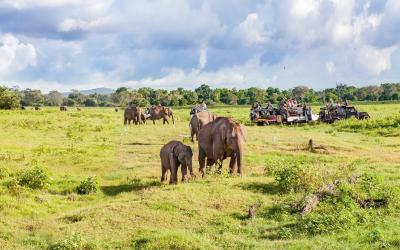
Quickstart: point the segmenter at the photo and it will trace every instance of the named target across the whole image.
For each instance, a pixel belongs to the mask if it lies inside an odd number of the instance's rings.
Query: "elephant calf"
[[[170,179],[169,184],[177,184],[177,176],[178,168],[181,164],[182,181],[187,181],[187,169],[189,167],[190,175],[193,176],[192,162],[192,158],[193,154],[190,146],[187,146],[178,141],[171,141],[166,144],[161,148],[160,153],[162,174],[161,177],[161,182],[165,181],[166,177],[166,172],[170,169]]]

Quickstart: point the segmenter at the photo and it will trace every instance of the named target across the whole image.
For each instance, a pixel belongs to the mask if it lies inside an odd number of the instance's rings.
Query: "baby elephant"
[[[189,168],[190,174],[193,178],[192,159],[193,154],[190,146],[185,145],[178,141],[171,141],[166,144],[161,148],[160,153],[162,174],[161,177],[161,182],[165,181],[166,177],[166,173],[169,169],[171,173],[170,178],[169,184],[177,184],[177,176],[178,168],[181,164],[182,181],[187,181],[187,168]]]

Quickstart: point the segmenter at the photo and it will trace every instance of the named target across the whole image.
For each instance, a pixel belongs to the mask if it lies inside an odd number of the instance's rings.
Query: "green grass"
[[[0,245],[0,249],[68,249],[73,246],[89,249],[276,249],[284,248],[295,249],[343,249],[398,248],[400,244],[400,211],[396,204],[387,209],[361,209],[342,201],[339,220],[350,227],[328,233],[314,228],[318,233],[311,233],[301,226],[321,219],[326,220],[332,219],[327,216],[335,209],[328,200],[303,221],[289,205],[302,199],[312,191],[333,180],[354,174],[373,173],[398,197],[400,193],[400,130],[398,121],[400,104],[367,104],[359,107],[360,111],[368,111],[373,119],[369,121],[345,121],[332,125],[323,124],[267,127],[249,126],[245,152],[244,177],[232,177],[227,174],[227,161],[221,175],[210,174],[204,179],[198,178],[187,183],[170,186],[159,182],[160,174],[159,151],[163,144],[174,139],[183,141],[194,149],[194,166],[198,177],[197,144],[189,143],[189,109],[176,109],[176,124],[163,126],[161,120],[155,125],[149,123],[142,126],[123,126],[122,112],[115,113],[111,108],[87,108],[79,112],[72,109],[67,112],[61,112],[55,108],[44,108],[40,111],[0,111]],[[301,182],[313,184],[296,192],[282,191],[276,180],[276,172],[292,166],[302,169]],[[35,189],[17,184],[21,174],[38,166],[46,171],[48,183],[42,188]],[[248,125],[249,107],[219,107],[211,110],[222,116],[229,116]],[[90,177],[97,177],[97,192],[84,195],[77,194],[77,187]],[[325,149],[312,153],[305,149],[310,138]],[[252,204],[257,204],[256,219],[247,219],[247,210]],[[355,219],[361,212],[365,219],[362,223]]]

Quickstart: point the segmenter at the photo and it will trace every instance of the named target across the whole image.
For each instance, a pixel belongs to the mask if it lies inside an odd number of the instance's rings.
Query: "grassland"
[[[194,148],[194,164],[197,173],[197,145],[188,141],[189,109],[175,110],[176,124],[163,126],[161,122],[139,126],[122,126],[122,113],[106,108],[84,109],[80,112],[72,109],[63,113],[54,108],[44,108],[39,111],[30,110],[18,111],[0,111],[0,249],[83,249],[164,249],[277,249],[281,248],[300,249],[341,249],[400,248],[400,211],[395,201],[390,200],[389,208],[358,209],[342,201],[333,201],[340,205],[337,209],[326,204],[314,213],[324,216],[331,211],[340,211],[330,217],[311,217],[306,221],[299,219],[299,215],[291,206],[291,202],[299,200],[336,178],[365,173],[372,174],[378,178],[392,197],[399,197],[400,191],[400,104],[373,104],[359,107],[371,114],[371,121],[347,121],[332,125],[319,124],[311,125],[258,127],[248,125],[248,137],[245,154],[245,173],[243,177],[231,177],[225,171],[220,175],[210,174],[204,179],[198,178],[187,183],[170,186],[159,182],[160,171],[159,152],[162,145],[172,139],[182,140]],[[276,172],[289,167],[296,167],[302,170],[308,178],[304,184],[308,187],[295,191],[283,191],[277,183]],[[15,183],[23,172],[34,167],[45,169],[49,176],[49,183],[44,188],[31,189]],[[219,107],[211,110],[219,115],[229,116],[247,124],[249,107]],[[97,192],[87,195],[77,195],[76,188],[80,182],[90,176],[96,176],[99,188]],[[316,152],[310,152],[305,149],[310,138],[324,149]],[[255,219],[247,219],[247,210],[253,203],[257,206]],[[330,221],[317,224],[318,218]],[[361,214],[363,220],[352,220]],[[308,230],[311,222],[314,230]]]

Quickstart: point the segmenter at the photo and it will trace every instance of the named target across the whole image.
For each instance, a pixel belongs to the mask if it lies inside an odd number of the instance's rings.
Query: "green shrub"
[[[350,186],[350,190],[352,197],[361,200],[385,200],[388,205],[384,207],[393,208],[397,208],[399,205],[399,199],[398,194],[392,187],[385,183],[381,177],[374,174],[363,174],[355,184]]]
[[[97,191],[98,187],[97,188],[98,183],[96,177],[88,177],[87,179],[82,181],[78,187],[76,189],[78,194],[87,194],[94,193]]]
[[[362,210],[359,205],[354,200],[349,191],[345,185],[340,185],[338,192],[334,195],[331,195],[321,202],[314,211],[303,217],[299,217],[297,225],[298,230],[312,235],[321,234],[328,234],[334,232],[338,232],[345,231],[358,225],[360,225],[368,221],[369,217],[366,211]]]
[[[22,186],[28,187],[32,189],[41,189],[45,187],[49,184],[49,177],[48,173],[45,169],[38,166],[22,171],[19,175],[18,180],[18,184]]]
[[[78,234],[72,234],[70,237],[64,240],[51,245],[47,248],[50,250],[87,250],[94,249],[94,247],[87,242],[82,235]]]
[[[11,194],[15,196],[19,196],[23,193],[24,189],[23,187],[19,185],[18,180],[14,178],[12,178],[12,179],[7,182],[6,181],[6,186]]]
[[[291,217],[296,220],[294,224],[284,226],[276,230],[274,237],[282,239],[288,239],[292,238],[296,235],[309,235],[328,234],[346,231],[355,227],[369,223],[374,223],[380,219],[383,212],[389,213],[398,209],[398,194],[378,176],[369,174],[364,174],[357,179],[355,183],[348,183],[344,181],[336,187],[335,192],[331,194],[327,194],[313,210],[313,211],[303,216],[299,215],[309,195],[305,195],[301,200],[299,194],[295,194],[298,198],[283,201],[273,207],[269,212],[270,218],[277,220],[290,220],[286,217]],[[277,181],[282,189],[289,190],[303,189],[304,185],[304,181],[298,167],[285,168],[277,173]],[[366,200],[370,201],[375,199],[380,200],[386,200],[387,204],[374,207],[375,203],[370,206],[363,206]],[[382,241],[381,245],[385,245],[388,242]]]
[[[19,107],[20,98],[19,97],[17,93],[8,89],[7,87],[0,86],[0,109],[14,109]]]
[[[290,167],[284,167],[281,169],[275,171],[275,179],[280,190],[287,192],[297,192],[303,190],[311,190],[314,186],[318,185],[317,180],[314,175],[307,167],[295,165]]]

